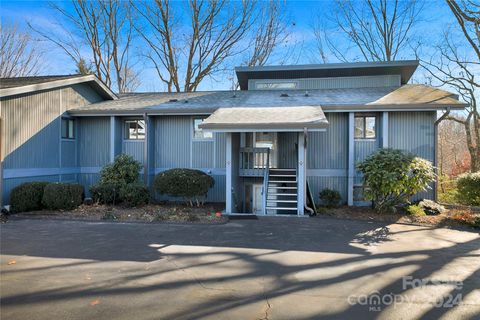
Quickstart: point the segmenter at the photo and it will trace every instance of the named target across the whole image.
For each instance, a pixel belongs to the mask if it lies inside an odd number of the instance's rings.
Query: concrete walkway
[[[1,226],[1,319],[325,319],[480,319],[480,236],[474,232],[401,225],[391,225],[324,218],[264,218],[257,220],[234,221],[223,225],[185,225],[98,223],[65,221],[15,220]]]

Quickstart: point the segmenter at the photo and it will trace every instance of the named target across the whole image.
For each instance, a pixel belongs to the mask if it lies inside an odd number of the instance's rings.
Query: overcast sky
[[[324,1],[286,1],[285,9],[290,21],[288,28],[290,35],[288,43],[284,43],[272,58],[269,64],[277,64],[288,52],[289,56],[289,63],[298,64],[317,63],[321,62],[315,46],[315,40],[312,30],[313,19],[323,19],[328,23],[328,15],[331,14],[332,1],[326,0]],[[46,1],[9,1],[1,0],[0,5],[0,14],[2,22],[15,23],[21,28],[27,29],[27,21],[36,26],[48,29],[59,29],[63,23],[58,14],[51,10]],[[436,41],[444,27],[454,21],[444,1],[427,1],[421,17],[421,21],[417,26],[414,34],[429,42]],[[41,43],[41,48],[45,53],[43,74],[70,74],[75,72],[75,64],[63,52],[49,43]],[[142,84],[138,91],[160,91],[164,89],[152,69],[147,65],[138,65],[137,67],[141,72]],[[199,90],[209,90],[230,89],[233,75],[233,71],[227,71],[203,82]],[[67,2],[58,2],[67,9],[72,5]],[[413,58],[413,56],[405,55],[400,58],[406,59]],[[334,57],[329,57],[329,62],[337,62]],[[176,1],[176,5],[180,7],[185,4]],[[135,45],[142,46],[139,40]],[[232,60],[232,68],[236,61]]]

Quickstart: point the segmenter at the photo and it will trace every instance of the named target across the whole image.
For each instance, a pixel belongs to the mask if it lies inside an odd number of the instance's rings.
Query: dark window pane
[[[362,117],[355,117],[355,132],[354,134],[355,138],[363,138],[364,136],[364,118]]]
[[[67,138],[68,129],[67,126],[68,124],[66,119],[62,119],[61,124],[61,137],[63,138]]]

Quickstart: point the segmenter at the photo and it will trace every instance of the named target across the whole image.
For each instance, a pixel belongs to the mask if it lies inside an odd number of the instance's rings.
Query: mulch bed
[[[221,205],[209,204],[202,207],[188,207],[184,205],[176,204],[152,204],[136,208],[128,208],[120,206],[92,205],[83,205],[76,209],[69,211],[50,211],[46,210],[29,212],[14,214],[10,217],[36,218],[47,219],[61,219],[105,221],[134,222],[170,222],[189,223],[212,224],[220,224],[228,221],[228,217],[224,216],[219,216],[216,214],[224,209]]]
[[[422,216],[415,216],[398,213],[378,213],[369,207],[353,207],[343,206],[338,208],[321,208],[318,216],[330,216],[343,219],[349,219],[375,221],[379,222],[396,223],[423,225],[437,227],[472,227],[476,219],[480,219],[480,213],[467,207],[463,208],[452,208],[448,209],[443,213],[438,215]]]

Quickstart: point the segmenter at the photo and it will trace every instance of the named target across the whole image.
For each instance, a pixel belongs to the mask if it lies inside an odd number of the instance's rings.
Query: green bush
[[[154,186],[155,190],[161,194],[164,194],[175,197],[181,197],[191,206],[195,205],[200,206],[204,201],[209,189],[214,186],[214,179],[210,176],[199,170],[187,169],[171,169],[155,175]]]
[[[459,176],[457,180],[457,190],[458,188],[457,197],[458,201],[462,204],[469,205],[480,206],[480,171],[473,173],[466,173]]]
[[[129,155],[123,154],[116,157],[113,163],[108,164],[103,167],[100,173],[100,184],[112,184],[122,186],[127,184],[132,183],[138,182],[139,178],[139,173],[142,168],[142,164]]]
[[[143,205],[149,203],[149,192],[147,187],[141,184],[135,183],[131,183],[122,187],[119,192],[120,198],[123,204],[127,206],[133,207]]]
[[[45,187],[49,182],[28,182],[19,185],[12,190],[10,196],[10,203],[12,212],[22,212],[33,211],[42,209],[42,200],[44,192]]]
[[[92,198],[96,203],[109,204],[115,204],[125,201],[126,205],[131,205],[131,203],[143,202],[144,194],[136,197],[128,193],[134,187],[130,187],[122,193],[128,198],[126,199],[122,199],[121,189],[127,188],[126,186],[131,184],[140,185],[139,180],[139,173],[142,167],[141,163],[137,161],[128,155],[123,154],[116,157],[113,163],[108,164],[103,167],[100,173],[100,180],[97,184],[90,187],[90,191]]]
[[[327,189],[323,189],[319,194],[319,197],[323,204],[324,205],[329,208],[337,207],[340,203],[341,199],[341,197],[340,193],[336,190],[334,190],[326,188]]]
[[[43,196],[42,203],[46,208],[54,210],[71,210],[76,208],[83,203],[84,195],[84,191],[83,186],[79,184],[69,183],[50,183],[45,187]]]
[[[120,187],[114,184],[108,183],[99,183],[89,188],[93,201],[96,203],[105,204],[114,204],[120,202],[119,193]]]
[[[356,167],[364,174],[365,194],[365,199],[374,201],[375,209],[380,212],[394,210],[397,205],[409,203],[409,198],[418,193],[430,189],[429,184],[435,180],[435,174],[431,162],[400,150],[392,149],[382,149],[368,157]]]
[[[408,214],[414,216],[425,216],[426,214],[424,210],[418,205],[410,205],[405,208],[405,209]]]

